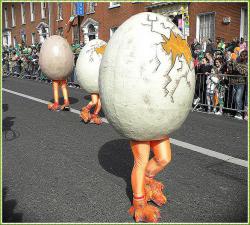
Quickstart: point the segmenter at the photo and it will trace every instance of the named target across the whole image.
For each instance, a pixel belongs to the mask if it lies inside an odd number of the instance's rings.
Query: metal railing
[[[240,75],[219,74],[205,73],[207,74],[201,73],[197,73],[196,76],[195,99],[199,98],[199,103],[197,100],[197,104],[194,105],[193,111],[197,109],[199,105],[205,110],[209,111],[209,109],[214,109],[218,110],[220,107],[224,110],[243,112],[247,110],[243,107],[247,105],[247,91],[248,77]]]

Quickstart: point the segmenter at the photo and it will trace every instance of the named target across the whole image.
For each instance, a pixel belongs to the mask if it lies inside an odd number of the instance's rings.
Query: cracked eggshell
[[[195,84],[195,73],[191,53],[186,41],[177,27],[172,23],[170,19],[161,15],[147,12],[133,16],[123,23],[116,31],[110,40],[106,48],[100,67],[99,87],[102,106],[106,117],[112,126],[122,135],[130,139],[140,141],[159,140],[179,128],[185,120],[191,108],[194,94]]]
[[[74,57],[71,48],[66,39],[62,38],[62,37],[57,35],[53,35],[46,39],[42,44],[39,56],[39,64],[41,68],[42,71],[46,74],[49,79],[56,80],[62,80],[67,79],[68,76],[70,76],[72,71],[73,71],[74,61]]]
[[[79,55],[78,60],[77,58],[76,69],[77,79],[81,87],[90,93],[99,93],[98,81],[99,75],[99,69],[103,54],[107,43],[99,39],[95,39],[93,40],[92,40],[84,46]]]

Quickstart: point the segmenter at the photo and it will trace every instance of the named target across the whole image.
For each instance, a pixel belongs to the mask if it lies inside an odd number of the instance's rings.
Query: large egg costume
[[[79,55],[76,66],[77,79],[81,87],[87,91],[88,93],[92,93],[98,94],[99,92],[98,82],[99,74],[99,69],[104,51],[107,44],[107,43],[99,39],[94,39],[89,42],[84,46]]]
[[[62,38],[62,37],[57,35],[53,35],[46,39],[43,43],[41,47],[39,58],[39,64],[41,68],[42,71],[52,80],[65,80],[71,73],[73,69],[74,63],[74,57],[71,49],[66,39]]]
[[[159,140],[180,127],[186,118],[191,108],[195,86],[195,75],[192,57],[187,43],[179,29],[174,25],[170,19],[161,15],[153,13],[145,12],[131,17],[120,26],[112,37],[107,46],[100,67],[99,87],[102,106],[106,117],[111,124],[119,133],[132,140],[142,141],[153,140]]]

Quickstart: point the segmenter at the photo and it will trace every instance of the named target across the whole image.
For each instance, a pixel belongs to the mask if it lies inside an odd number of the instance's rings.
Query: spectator
[[[202,52],[205,53],[207,48],[207,39],[204,37],[203,36],[202,43]]]
[[[215,92],[217,84],[218,84],[219,80],[216,74],[215,73],[214,69],[212,69],[210,74],[208,74],[206,82],[206,100],[207,98],[208,111],[206,112],[210,113],[212,112],[211,109],[212,104],[214,106],[213,111],[215,114],[216,110],[216,107],[214,107],[218,104],[213,100],[217,100],[214,97]]]
[[[231,54],[233,54],[229,51],[226,51],[225,54],[224,59],[226,64],[227,63],[231,61]]]
[[[234,51],[231,55],[231,57],[232,61],[236,61],[239,55],[240,49],[240,47],[235,47]]]
[[[241,38],[240,44],[239,48],[240,46],[240,51],[247,50],[247,45],[245,41],[244,42],[244,38]]]
[[[191,45],[192,54],[193,58],[197,58],[198,54],[201,49],[201,45],[200,44],[195,37],[194,40],[192,44]]]
[[[245,97],[244,102],[244,106],[245,104],[244,109],[245,113],[244,118],[244,120],[248,121],[248,83],[246,83]]]
[[[215,49],[211,39],[208,39],[206,49],[206,53],[209,53],[211,56],[213,54],[214,50]]]
[[[213,66],[214,64],[214,60],[211,53],[207,52],[205,55],[209,62],[209,65]]]
[[[217,47],[219,49],[223,51],[224,53],[225,49],[225,43],[223,38],[222,38],[219,43]]]
[[[222,75],[225,74],[226,70],[225,65],[223,65],[222,60],[217,58],[214,62],[214,67],[212,71],[219,80],[219,81],[216,85],[215,89],[214,90],[214,113],[217,115],[222,115],[223,113],[224,102],[225,90],[225,84],[226,84],[225,80],[225,76]],[[216,107],[219,102],[219,110],[220,111],[216,112]]]
[[[196,85],[196,96],[199,96],[199,101],[201,98],[202,102],[205,102],[206,96],[206,91],[205,93],[206,87],[206,78],[211,72],[212,67],[209,63],[209,60],[205,57],[203,57],[202,60],[201,64],[198,71],[199,75],[197,76]],[[197,97],[195,100],[197,101]]]
[[[240,57],[240,63],[234,62],[234,65],[233,63],[235,74],[237,75],[236,77],[232,79],[233,87],[233,93],[232,93],[234,101],[235,101],[236,105],[237,112],[235,116],[236,119],[244,119],[242,118],[243,100],[243,96],[244,90],[246,83],[248,71],[247,60],[248,60],[247,57],[248,54],[246,50],[245,50],[241,52]]]

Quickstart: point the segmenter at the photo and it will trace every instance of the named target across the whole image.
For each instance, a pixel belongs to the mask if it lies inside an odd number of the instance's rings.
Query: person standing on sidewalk
[[[248,63],[247,65],[248,57],[248,52],[245,50],[243,50],[240,55],[239,59],[239,63],[235,62],[233,64],[234,69],[236,76],[232,79],[233,87],[233,98],[236,104],[237,114],[236,112],[235,118],[238,119],[243,119],[242,111],[243,109],[243,96],[245,87],[247,82],[248,70]]]

